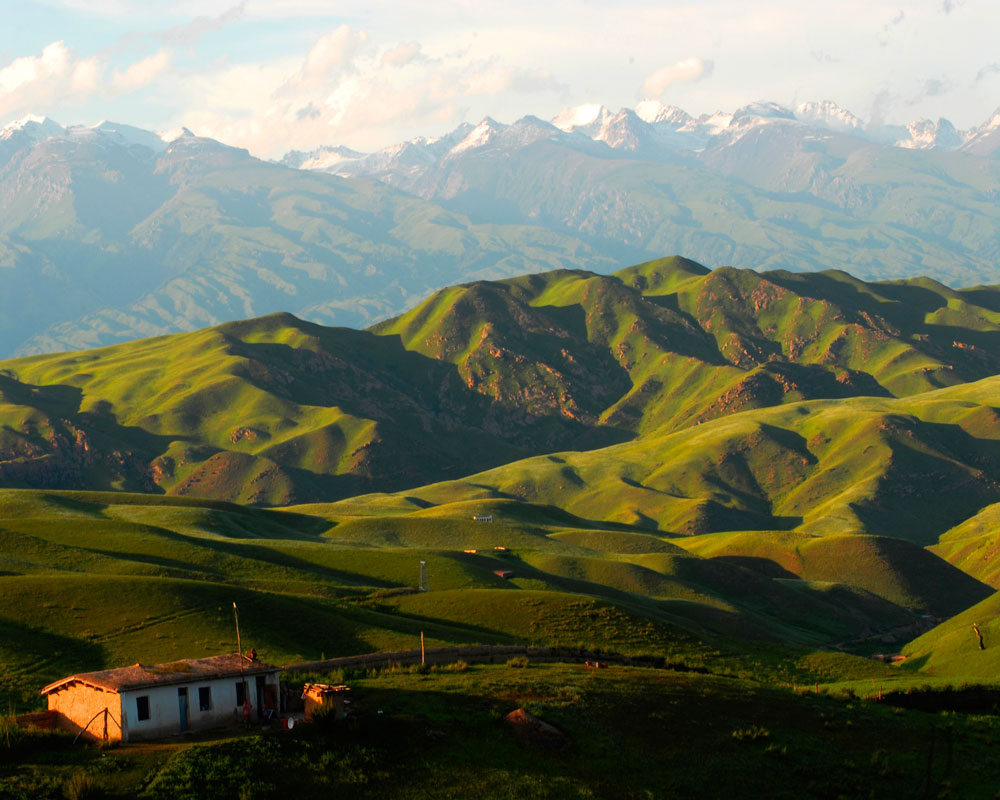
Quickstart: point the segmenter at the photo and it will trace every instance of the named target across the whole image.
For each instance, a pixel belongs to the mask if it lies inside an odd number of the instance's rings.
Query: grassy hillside
[[[792,530],[811,535],[846,534],[890,536],[925,546],[1000,497],[1000,486],[993,477],[1000,469],[1000,420],[992,409],[1000,384],[996,378],[903,399],[856,398],[840,401],[811,401],[737,414],[662,436],[652,436],[590,452],[565,452],[515,462],[460,480],[409,490],[406,495],[426,504],[501,497],[560,506],[583,518],[616,521],[676,534],[698,534],[729,531]]]
[[[534,455],[563,450],[587,450],[627,441],[642,442],[735,413],[811,399],[906,396],[1000,372],[993,342],[1000,329],[1000,301],[992,288],[957,292],[926,280],[870,285],[838,272],[798,275],[725,269],[711,271],[676,257],[643,264],[610,276],[564,271],[445,289],[405,315],[362,332],[316,326],[283,314],[89,351],[0,362],[0,486],[129,490],[209,497],[257,505],[285,505],[416,486],[472,473]],[[854,404],[825,437],[883,440],[876,464],[849,452],[835,456],[859,483],[878,481],[885,470],[934,468],[923,454],[909,452],[905,420],[888,420],[877,402],[863,415]],[[695,498],[686,510],[641,512],[667,526],[717,530],[749,524],[700,521],[705,514],[727,516],[727,500],[708,510]],[[776,453],[794,473],[809,472],[791,462],[828,448],[806,442],[770,441],[770,433],[733,432]],[[990,409],[971,409],[962,423],[975,437],[992,436]],[[753,527],[786,527],[757,502]],[[966,507],[997,498],[974,482]],[[874,534],[884,532],[877,508],[858,523]],[[810,501],[789,504],[788,519],[796,516]],[[968,447],[947,458],[969,465]],[[721,456],[717,443],[706,442],[703,452]],[[776,419],[767,431],[790,427],[786,419]],[[925,425],[919,438],[934,437]]]
[[[1000,504],[992,504],[982,509],[976,514],[953,528],[941,536],[939,543],[930,548],[933,552],[979,580],[995,588],[1000,588],[1000,561],[997,557],[1000,546]]]
[[[936,621],[987,600],[994,582],[992,516],[1000,498],[1000,387],[993,345],[1000,306],[990,288],[958,293],[927,281],[867,285],[840,273],[809,275],[706,269],[670,258],[604,277],[582,272],[559,272],[447,289],[403,316],[364,332],[321,327],[283,314],[96,350],[21,359],[0,364],[0,487],[0,503],[0,582],[4,688],[31,697],[35,684],[75,670],[230,650],[229,615],[233,599],[247,608],[246,632],[266,658],[288,661],[413,646],[421,630],[431,643],[528,641],[686,654],[700,663],[720,650],[834,646],[865,653],[911,639]],[[415,593],[421,560],[427,563],[432,591]]]
[[[965,681],[995,683],[1000,670],[1000,593],[996,593],[912,641],[903,649],[908,665],[925,673],[957,683]],[[977,630],[982,637],[982,648]]]
[[[232,602],[239,603],[244,644],[255,646],[265,659],[283,663],[415,646],[422,630],[429,644],[528,642],[604,648],[617,652],[650,653],[699,664],[726,652],[752,652],[761,647],[842,644],[864,650],[869,636],[911,637],[921,617],[899,603],[844,583],[769,576],[724,559],[703,559],[661,539],[624,526],[589,523],[554,509],[506,501],[455,504],[381,516],[345,514],[346,503],[267,512],[220,502],[130,494],[0,490],[0,664],[0,690],[33,704],[40,686],[66,674],[129,663],[166,661],[233,650]],[[427,563],[431,592],[416,593],[421,560]],[[494,523],[473,522],[471,509],[493,513]],[[949,598],[967,590],[959,580],[942,588]],[[905,564],[893,564],[899,583],[911,578]]]
[[[352,719],[344,726],[298,726],[292,731],[263,734],[226,732],[206,741],[176,737],[170,742],[105,749],[76,747],[55,737],[24,737],[9,764],[0,763],[0,792],[45,799],[61,796],[75,774],[85,773],[104,796],[186,800],[228,800],[252,786],[255,797],[460,798],[631,798],[672,796],[688,798],[914,797],[938,795],[990,800],[1000,775],[993,751],[998,725],[996,717],[967,715],[959,719],[859,702],[855,699],[709,675],[620,667],[589,671],[581,665],[532,665],[528,667],[474,666],[464,670],[397,671],[351,676]],[[504,722],[503,717],[521,707],[557,731],[547,737]],[[340,681],[344,675],[315,675],[318,680]]]
[[[797,576],[805,580],[842,582],[865,590],[905,607],[916,608],[941,617],[946,617],[965,609],[974,601],[989,594],[990,588],[931,552],[902,539],[851,534],[816,536],[774,531],[764,532],[720,533],[677,539],[676,543],[692,553],[744,566],[775,576]]]

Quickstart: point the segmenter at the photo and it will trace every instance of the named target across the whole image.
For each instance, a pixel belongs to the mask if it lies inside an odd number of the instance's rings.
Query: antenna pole
[[[238,654],[240,665],[241,682],[244,690],[244,706],[248,700],[248,688],[244,673],[244,661],[242,652],[239,628],[238,611],[237,606],[235,601],[233,601],[233,607],[236,631],[237,638]]]
[[[233,607],[236,631],[237,638],[238,652],[241,657],[241,665],[242,663],[242,653],[240,637],[239,624],[237,604],[233,600]]]

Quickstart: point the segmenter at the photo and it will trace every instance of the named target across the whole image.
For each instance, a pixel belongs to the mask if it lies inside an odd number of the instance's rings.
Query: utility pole
[[[421,665],[425,665],[425,652],[424,637],[424,633],[425,632],[421,631],[420,640],[421,638]]]
[[[243,687],[244,695],[244,705],[248,699],[248,688],[244,673],[244,663],[241,644],[239,628],[238,611],[237,606],[235,601],[233,601],[233,607],[236,631],[237,639],[238,653],[240,665],[241,682]]]

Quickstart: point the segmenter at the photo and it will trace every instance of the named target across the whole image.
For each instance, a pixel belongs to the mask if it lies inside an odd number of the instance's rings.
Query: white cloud
[[[107,54],[79,57],[62,40],[45,45],[40,54],[16,58],[0,70],[0,115],[9,116],[18,113],[51,113],[49,109],[54,105],[80,106],[94,98],[113,99],[143,88],[161,78],[171,65],[170,51],[163,50],[114,72],[108,77]]]
[[[711,76],[715,64],[710,60],[705,60],[695,57],[691,57],[659,69],[647,76],[642,86],[641,93],[643,98],[653,99],[661,97],[670,86],[680,83],[686,83],[695,81]]]
[[[70,91],[77,95],[88,95],[96,91],[101,83],[103,67],[97,59],[93,58],[79,61],[74,66],[70,82]]]
[[[0,71],[0,98],[11,95],[30,86],[62,77],[66,74],[70,61],[70,52],[63,41],[57,41],[46,46],[39,56],[18,57]]]
[[[243,0],[238,4],[231,7],[214,17],[200,16],[188,23],[170,28],[158,34],[159,38],[166,43],[173,45],[190,45],[195,43],[205,36],[220,30],[226,26],[245,19],[247,0]]]
[[[596,101],[614,109],[652,94],[697,114],[767,99],[789,105],[797,99],[830,99],[862,115],[881,89],[890,100],[875,103],[896,115],[948,116],[959,128],[978,123],[996,104],[997,52],[989,33],[1000,25],[1000,4],[974,4],[953,0],[901,3],[897,0],[787,0],[750,4],[737,0],[626,0],[613,4],[588,3],[586,15],[573,0],[509,0],[503,12],[464,0],[443,0],[430,4],[406,0],[331,3],[321,0],[184,0],[154,6],[139,0],[35,0],[46,5],[67,7],[65,28],[43,40],[38,29],[23,31],[22,41],[65,40],[66,68],[36,52],[16,52],[19,64],[0,62],[0,116],[11,110],[46,113],[68,122],[116,118],[153,128],[204,123],[204,132],[234,141],[264,156],[286,149],[336,142],[368,150],[418,135],[439,135],[461,121],[476,122],[487,114],[507,122],[528,113],[549,117],[565,106]],[[115,85],[115,75],[163,48],[169,49],[172,61],[147,87],[155,89],[155,103],[134,104]],[[950,76],[949,92],[926,92],[914,107],[906,103],[920,88],[915,76]],[[102,24],[73,30],[99,16]]]
[[[186,114],[182,122],[196,132],[245,148],[258,155],[273,156],[292,148],[309,148],[335,142],[369,150],[419,132],[413,128],[457,124],[471,102],[532,93],[565,93],[568,88],[547,70],[509,65],[494,57],[475,59],[449,41],[444,52],[427,51],[421,42],[408,42],[380,52],[369,44],[367,32],[341,26],[317,39],[298,63],[285,62],[283,74],[275,64],[236,67],[198,78],[200,111]]]
[[[282,92],[287,93],[304,90],[322,88],[339,75],[354,71],[354,62],[368,37],[365,31],[356,31],[345,25],[341,25],[318,39],[306,56],[299,71],[290,77]]]
[[[399,45],[383,53],[380,62],[381,66],[386,67],[402,67],[413,62],[424,58],[421,52],[421,45],[417,42],[407,42]]]
[[[115,89],[122,92],[130,92],[145,87],[161,76],[170,65],[170,52],[164,49],[153,55],[132,64],[123,71],[116,71],[112,79],[112,83]]]
[[[474,72],[467,77],[464,82],[465,91],[471,94],[497,95],[509,91],[524,94],[549,91],[563,93],[568,88],[546,70],[529,70],[507,66],[494,65]]]

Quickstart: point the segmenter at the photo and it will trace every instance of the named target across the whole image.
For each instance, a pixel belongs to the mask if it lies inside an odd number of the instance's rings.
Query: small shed
[[[232,654],[153,665],[137,664],[127,667],[73,675],[46,686],[40,693],[47,698],[49,711],[59,712],[61,727],[96,738],[126,741],[151,739],[218,726],[242,717],[242,706],[247,693],[257,719],[279,712],[278,690],[280,669],[244,655]]]
[[[498,569],[494,570],[494,574],[501,578],[505,579],[509,579],[514,577],[514,572],[509,569]]]
[[[472,516],[473,522],[478,522],[493,523],[494,519],[492,514],[477,514]]]
[[[335,718],[339,720],[346,716],[346,694],[350,689],[345,685],[333,685],[310,683],[306,683],[303,689],[302,698],[305,704],[305,720],[311,722],[315,711],[322,708],[334,708]]]

